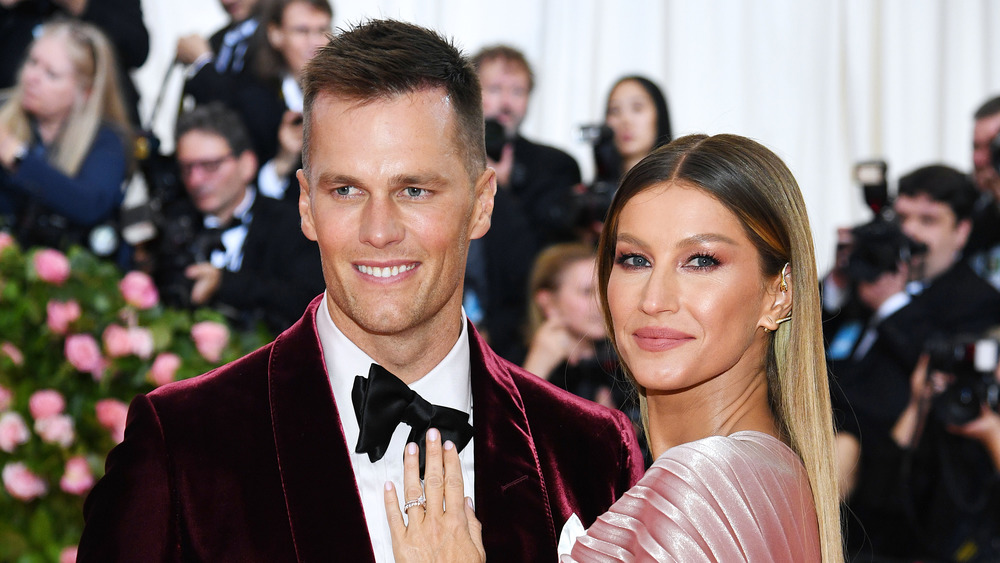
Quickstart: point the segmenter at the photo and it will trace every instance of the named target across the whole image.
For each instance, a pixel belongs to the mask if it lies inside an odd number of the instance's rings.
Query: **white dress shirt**
[[[243,199],[234,211],[233,217],[241,221],[240,225],[224,230],[221,236],[222,250],[217,249],[212,251],[209,262],[216,268],[236,272],[241,269],[244,254],[243,247],[252,217],[251,209],[256,197],[256,190],[252,187],[248,187]],[[222,226],[221,220],[217,216],[208,215],[203,218],[203,225],[210,229]]]
[[[391,540],[384,507],[385,482],[391,481],[395,487],[400,506],[408,499],[404,499],[402,458],[410,427],[400,423],[393,435],[385,455],[379,461],[371,462],[367,454],[354,452],[359,435],[359,426],[354,410],[352,395],[355,376],[367,377],[373,360],[342,333],[333,322],[328,309],[328,297],[325,293],[317,312],[317,328],[332,389],[339,413],[363,507],[376,562],[394,562]],[[472,403],[469,335],[463,310],[461,334],[453,347],[443,360],[428,373],[409,387],[433,404],[450,407],[468,413],[472,423]],[[474,441],[470,441],[460,454],[466,496],[474,497]]]

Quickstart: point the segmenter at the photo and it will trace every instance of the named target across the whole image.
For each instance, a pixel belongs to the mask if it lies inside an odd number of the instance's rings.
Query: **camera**
[[[585,124],[578,128],[578,139],[591,145],[595,162],[595,179],[591,184],[578,186],[569,204],[569,212],[573,224],[581,228],[589,228],[593,223],[603,222],[617,188],[621,169],[621,159],[614,145],[614,131],[604,123],[598,124]]]
[[[158,236],[156,240],[156,253],[154,269],[154,278],[160,291],[161,299],[167,305],[184,308],[190,308],[193,282],[184,275],[187,266],[197,263],[208,262],[213,251],[224,249],[221,236],[222,230],[204,228],[198,215],[193,213],[179,213],[168,216],[157,216]]]
[[[869,160],[859,162],[855,165],[854,172],[855,181],[862,187],[863,195],[866,204],[877,217],[883,216],[891,209],[888,205],[889,201],[888,184],[886,179],[887,169],[887,163],[883,160]]]
[[[485,120],[485,146],[487,155],[493,162],[499,162],[502,157],[503,148],[507,141],[506,134],[503,125],[495,119],[490,118]]]
[[[998,362],[999,341],[992,338],[980,338],[971,336],[947,337],[938,336],[930,339],[924,347],[929,357],[928,374],[938,371],[951,376],[946,389],[934,398],[932,410],[941,422],[952,425],[963,425],[979,417],[982,404],[996,411],[1000,397],[1000,388],[994,375]]]
[[[872,283],[885,273],[896,272],[899,262],[910,263],[914,258],[926,254],[927,246],[912,240],[904,234],[898,224],[878,217],[872,221],[852,229],[852,241],[851,250],[847,259],[847,273],[852,280]]]

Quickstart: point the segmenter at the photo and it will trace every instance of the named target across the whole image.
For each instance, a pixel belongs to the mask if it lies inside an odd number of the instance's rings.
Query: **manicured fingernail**
[[[386,491],[390,491],[393,489],[393,485],[391,481],[386,481],[384,486]]]
[[[446,440],[443,446],[445,450],[449,450],[454,449],[455,445],[452,441],[448,440],[447,442]]]
[[[417,444],[412,442],[407,444],[406,449],[406,450],[409,455],[413,455],[417,454]]]
[[[428,430],[426,437],[428,441],[436,441],[439,439],[440,435],[437,429],[433,428]]]
[[[474,509],[474,505],[473,500],[471,497],[467,497],[465,498],[467,506]]]

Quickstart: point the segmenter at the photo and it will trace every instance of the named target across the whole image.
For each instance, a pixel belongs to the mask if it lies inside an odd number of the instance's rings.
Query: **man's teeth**
[[[376,277],[386,278],[395,276],[399,274],[413,269],[416,265],[410,265],[386,267],[373,267],[362,265],[358,265],[357,268],[360,272]]]

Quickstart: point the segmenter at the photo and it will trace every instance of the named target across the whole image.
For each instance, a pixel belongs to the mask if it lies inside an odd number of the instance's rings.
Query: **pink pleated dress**
[[[562,556],[561,563],[618,561],[625,562],[812,562],[821,560],[818,526],[808,478],[799,457],[784,443],[766,434],[753,431],[741,431],[728,436],[714,436],[672,448],[662,454],[634,487],[628,491],[577,540],[570,554]]]

